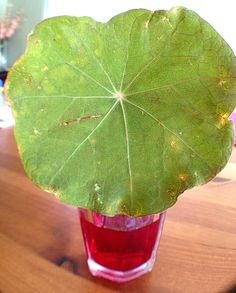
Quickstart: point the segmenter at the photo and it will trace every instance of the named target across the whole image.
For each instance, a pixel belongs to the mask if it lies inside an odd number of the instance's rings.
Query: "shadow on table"
[[[222,291],[222,293],[236,293],[236,282],[234,285],[225,291]]]

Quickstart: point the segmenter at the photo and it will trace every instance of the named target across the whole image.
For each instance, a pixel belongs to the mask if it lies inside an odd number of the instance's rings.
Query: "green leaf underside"
[[[38,25],[30,36],[26,52],[14,66],[9,75],[6,87],[6,92],[14,111],[16,120],[15,133],[21,156],[26,172],[35,183],[45,190],[53,193],[65,203],[93,210],[108,215],[120,214],[138,216],[160,212],[176,203],[177,196],[187,189],[206,182],[215,176],[225,165],[231,152],[233,132],[231,123],[227,120],[236,103],[235,66],[235,58],[231,49],[212,27],[195,13],[184,8],[178,7],[167,11],[132,10],[115,17],[105,24],[99,23],[88,17],[58,17],[47,20]]]

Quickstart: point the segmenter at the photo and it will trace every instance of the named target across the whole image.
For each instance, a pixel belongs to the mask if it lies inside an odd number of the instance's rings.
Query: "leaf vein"
[[[131,196],[133,192],[133,184],[132,173],[130,157],[130,146],[129,139],[128,126],[127,119],[124,107],[123,101],[121,99],[120,102],[122,110],[123,117],[125,129],[126,145],[127,156],[128,168],[129,175],[130,181],[130,188]],[[131,200],[131,207],[132,205],[132,196],[130,198]]]
[[[179,84],[183,84],[183,83],[192,81],[197,80],[201,81],[203,79],[209,79],[209,80],[214,79],[216,80],[220,78],[216,77],[210,76],[201,77],[200,76],[196,77],[187,79],[183,79],[176,82],[175,82],[154,88],[148,89],[143,90],[127,94],[124,96],[128,97],[142,93],[147,93],[147,92],[159,90],[165,88],[170,88],[174,86]]]
[[[120,86],[120,93],[122,90],[123,84],[126,71],[128,61],[129,55],[129,48],[131,39],[131,35],[134,23],[135,23],[135,19],[132,23],[129,34],[128,39],[127,49],[126,56],[125,65],[124,67],[122,76]]]
[[[77,146],[76,147],[73,151],[64,162],[61,166],[52,177],[49,182],[49,184],[52,184],[55,179],[69,161],[76,153],[84,144],[93,134],[100,126],[106,119],[114,109],[117,104],[119,101],[117,100],[108,111],[101,121],[97,124],[97,125],[83,141]]]
[[[153,64],[160,59],[160,54],[159,54],[153,58],[139,71],[129,83],[125,88],[123,91],[125,94],[125,92],[134,82],[151,64]]]
[[[95,83],[104,89],[111,94],[113,94],[112,91],[111,91],[106,87],[104,86],[91,76],[82,70],[78,67],[68,62],[65,62],[65,64],[66,64],[72,68],[76,71],[80,72],[83,75],[94,82]]]
[[[64,98],[81,99],[97,99],[95,98],[101,99],[105,98],[110,99],[115,99],[115,97],[113,96],[77,96],[61,95],[39,95],[37,96],[31,96],[15,97],[11,98],[14,99],[25,99],[40,98],[38,99],[43,98]]]
[[[143,112],[147,114],[149,116],[164,128],[174,135],[180,141],[192,152],[197,156],[206,164],[209,169],[213,171],[213,168],[206,162],[204,158],[203,158],[187,143],[173,131],[170,129],[157,118],[143,108],[137,105],[126,99],[123,100],[135,107],[139,109]]]
[[[112,87],[115,92],[117,91],[109,75],[105,69],[104,68],[102,64],[93,52],[86,42],[82,39],[80,35],[76,34],[76,35],[80,40],[87,50],[89,50],[94,59],[98,64],[106,76],[110,83]]]

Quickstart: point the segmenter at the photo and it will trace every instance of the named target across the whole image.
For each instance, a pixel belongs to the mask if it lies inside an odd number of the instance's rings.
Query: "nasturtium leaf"
[[[236,99],[236,69],[235,56],[227,44],[211,26],[194,12],[178,6],[168,11],[133,10],[117,15],[106,23],[99,23],[88,17],[72,17],[66,16],[51,18],[39,24],[30,35],[26,52],[12,68],[6,86],[6,92],[16,117],[15,134],[21,157],[27,174],[39,186],[45,190],[53,193],[65,203],[93,210],[108,215],[121,214],[136,216],[160,212],[176,203],[177,196],[187,189],[206,182],[215,176],[225,165],[231,152],[233,139],[232,122],[228,122],[228,117],[235,107]]]

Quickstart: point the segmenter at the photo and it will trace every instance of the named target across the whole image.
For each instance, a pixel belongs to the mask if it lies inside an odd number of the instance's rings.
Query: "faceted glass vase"
[[[81,226],[87,258],[88,266],[92,275],[102,277],[119,283],[131,280],[151,271],[155,262],[157,249],[159,245],[160,239],[165,218],[166,212],[158,214],[145,216],[136,218],[119,215],[112,217],[105,216],[88,210],[79,209],[79,213]]]

